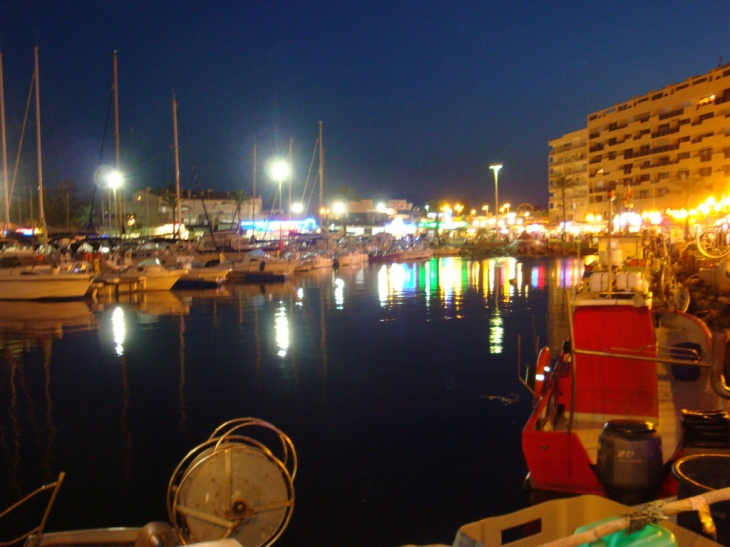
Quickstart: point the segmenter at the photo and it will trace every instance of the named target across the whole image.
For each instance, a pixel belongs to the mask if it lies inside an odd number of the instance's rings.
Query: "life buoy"
[[[549,346],[545,346],[539,352],[536,366],[534,390],[534,400],[537,401],[542,395],[543,388],[551,369],[551,354]]]

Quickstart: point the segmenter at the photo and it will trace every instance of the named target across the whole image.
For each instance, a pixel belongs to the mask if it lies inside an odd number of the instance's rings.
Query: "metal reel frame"
[[[227,422],[216,428],[210,438],[190,451],[177,466],[169,482],[167,492],[167,507],[168,517],[181,543],[185,545],[192,541],[219,539],[225,539],[236,531],[240,531],[245,520],[254,518],[259,514],[270,511],[285,510],[283,517],[269,537],[256,544],[256,547],[267,547],[279,538],[290,521],[294,504],[294,489],[293,482],[297,467],[296,451],[289,437],[269,423],[253,418],[242,418]],[[259,464],[266,462],[273,465],[281,476],[286,493],[286,501],[253,508],[244,500],[232,500],[230,488],[233,476],[221,477],[222,481],[228,480],[229,496],[226,501],[229,505],[225,509],[225,518],[184,506],[179,499],[187,484],[190,489],[196,477],[208,464],[216,465],[215,458],[224,458],[223,464],[227,474],[231,472],[231,462],[236,452],[243,451],[260,459]],[[270,449],[261,442],[251,437],[241,435],[241,429],[250,426],[260,426],[275,433],[281,444],[282,459],[278,457]],[[191,538],[186,517],[191,517],[222,528],[222,538]]]

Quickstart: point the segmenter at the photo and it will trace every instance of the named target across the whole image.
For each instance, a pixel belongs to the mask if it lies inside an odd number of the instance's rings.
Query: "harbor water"
[[[526,470],[519,443],[533,400],[518,378],[518,356],[524,367],[534,362],[536,343],[558,349],[567,335],[566,292],[582,278],[582,260],[549,258],[473,260],[442,258],[418,263],[378,264],[308,272],[276,285],[229,284],[217,290],[122,295],[119,300],[53,303],[0,303],[0,458],[0,511],[64,471],[67,475],[48,521],[47,530],[141,525],[154,520],[167,520],[166,493],[172,472],[191,449],[205,441],[221,422],[249,415],[274,424],[292,439],[299,459],[293,515],[277,546],[451,544],[460,525],[527,506],[522,484]]]

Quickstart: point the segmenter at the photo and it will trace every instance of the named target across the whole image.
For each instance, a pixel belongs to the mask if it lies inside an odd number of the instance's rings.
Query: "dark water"
[[[230,285],[220,291],[178,292],[133,296],[120,302],[54,304],[0,303],[0,458],[0,510],[65,471],[67,476],[49,520],[49,530],[111,526],[138,526],[152,520],[166,520],[166,489],[172,473],[187,452],[210,436],[216,426],[233,418],[252,416],[271,422],[291,437],[299,458],[294,516],[277,545],[401,545],[407,543],[451,543],[460,524],[515,510],[528,504],[521,485],[526,472],[519,436],[530,409],[531,397],[517,379],[517,338],[522,335],[522,363],[534,361],[534,337],[556,349],[566,336],[564,293],[581,273],[578,261],[549,259],[470,261],[446,257],[419,264],[374,265],[308,273],[282,285]]]

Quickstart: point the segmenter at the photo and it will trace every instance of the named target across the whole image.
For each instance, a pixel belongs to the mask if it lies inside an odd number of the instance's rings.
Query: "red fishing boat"
[[[730,419],[727,412],[730,392],[724,382],[726,345],[725,333],[712,334],[702,320],[682,312],[653,310],[649,284],[639,276],[630,277],[630,272],[614,271],[609,262],[609,268],[591,273],[584,290],[576,293],[569,307],[570,338],[555,361],[547,347],[540,351],[535,372],[533,409],[522,434],[522,446],[528,469],[527,486],[537,490],[604,495],[632,503],[676,493],[676,483],[671,473],[672,463],[681,456],[693,453],[720,452],[730,450]]]

